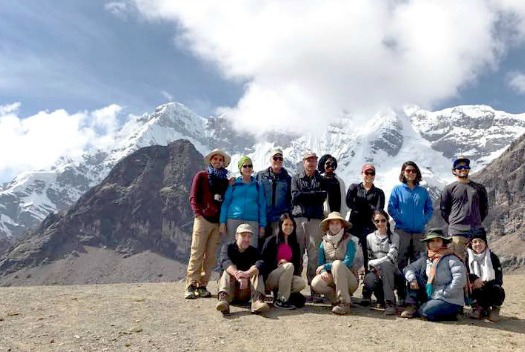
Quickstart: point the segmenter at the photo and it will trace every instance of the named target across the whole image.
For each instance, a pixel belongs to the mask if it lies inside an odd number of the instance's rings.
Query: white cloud
[[[104,8],[115,16],[123,20],[126,20],[131,11],[130,4],[125,1],[110,1],[104,5]]]
[[[0,106],[0,155],[0,175],[15,175],[22,171],[45,168],[51,166],[61,155],[77,156],[81,155],[85,149],[91,146],[102,148],[114,142],[114,136],[118,129],[117,116],[121,110],[120,106],[112,105],[90,112],[79,112],[71,114],[64,110],[58,110],[51,112],[42,111],[29,117],[19,117],[19,111],[20,103]]]
[[[513,72],[508,75],[508,84],[516,93],[520,94],[525,95],[525,74],[521,72]]]
[[[165,91],[162,91],[160,92],[162,96],[168,100],[169,102],[173,102],[174,100],[172,95]]]
[[[279,127],[297,130],[314,129],[346,112],[359,116],[368,116],[386,107],[397,109],[408,103],[417,104],[427,109],[443,100],[455,96],[462,86],[474,82],[479,74],[488,69],[496,69],[509,44],[523,41],[525,34],[523,1],[471,0],[335,1],[221,1],[175,2],[168,0],[133,0],[139,11],[150,20],[171,20],[176,23],[178,36],[177,42],[202,59],[216,64],[227,78],[245,82],[245,93],[235,107],[221,107],[219,111],[234,119],[236,126],[257,131]]]

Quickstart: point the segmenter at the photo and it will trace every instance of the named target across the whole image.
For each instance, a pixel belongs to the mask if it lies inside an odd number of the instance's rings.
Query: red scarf
[[[436,273],[437,266],[441,259],[447,255],[452,254],[454,250],[447,248],[449,247],[442,247],[435,251],[428,249],[427,252],[427,257],[432,261],[432,265],[429,272],[428,277],[427,283],[431,284],[434,282]]]

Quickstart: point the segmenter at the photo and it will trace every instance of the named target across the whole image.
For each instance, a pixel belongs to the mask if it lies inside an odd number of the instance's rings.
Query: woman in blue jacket
[[[227,237],[225,242],[230,242],[234,240],[235,236],[235,231],[240,224],[247,223],[255,229],[259,229],[258,236],[252,236],[252,241],[251,245],[258,249],[258,238],[264,235],[266,224],[266,200],[263,188],[252,175],[253,171],[253,164],[251,159],[247,156],[242,156],[239,161],[238,165],[241,175],[235,179],[234,184],[229,186],[224,197],[224,201],[221,207],[220,218],[220,232]]]
[[[433,213],[432,201],[427,190],[419,185],[422,180],[420,169],[413,161],[407,161],[402,165],[399,179],[402,183],[394,187],[391,193],[388,205],[388,212],[395,221],[395,232],[399,235],[400,239],[398,258],[398,266],[401,271],[410,262],[415,261],[426,250],[422,241],[424,236],[426,224],[430,221]]]

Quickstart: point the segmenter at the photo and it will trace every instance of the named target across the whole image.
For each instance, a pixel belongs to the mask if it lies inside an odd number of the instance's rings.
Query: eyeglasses
[[[275,161],[282,161],[284,160],[283,157],[273,156],[272,160],[273,159]]]
[[[470,170],[470,167],[465,165],[460,165],[456,167],[455,170]]]
[[[381,223],[386,223],[387,220],[385,219],[378,219],[374,220],[374,223],[378,224]]]
[[[325,168],[334,168],[334,163],[330,162],[326,162],[328,163],[325,163]]]
[[[367,171],[366,170],[365,175],[375,176],[375,172],[373,171]]]
[[[241,166],[243,167],[241,168],[253,168],[253,165],[249,164],[250,165],[246,164]]]
[[[405,169],[404,172],[407,173],[416,173],[416,170],[414,169]]]

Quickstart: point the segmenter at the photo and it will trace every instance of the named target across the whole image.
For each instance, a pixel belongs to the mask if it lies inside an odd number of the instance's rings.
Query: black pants
[[[505,291],[501,286],[488,282],[482,288],[478,289],[474,289],[472,292],[472,297],[478,305],[483,308],[487,308],[495,306],[501,306],[505,299]]]

